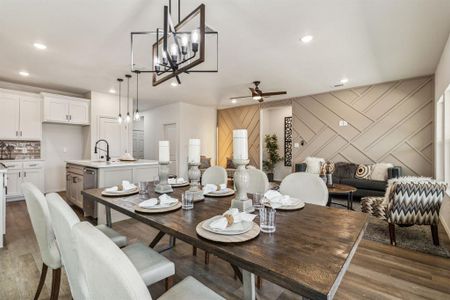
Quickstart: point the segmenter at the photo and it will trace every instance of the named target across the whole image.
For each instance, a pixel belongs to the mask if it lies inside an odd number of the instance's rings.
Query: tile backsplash
[[[0,140],[0,160],[8,160],[31,159],[41,159],[41,141],[24,141],[4,140]]]

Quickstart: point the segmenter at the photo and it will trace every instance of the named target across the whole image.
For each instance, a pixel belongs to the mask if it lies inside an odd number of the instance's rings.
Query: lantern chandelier
[[[131,71],[134,72],[138,71],[142,73],[153,73],[153,86],[156,86],[174,77],[178,84],[182,84],[179,76],[181,73],[210,72],[218,72],[218,33],[205,25],[205,6],[203,3],[181,20],[181,0],[178,0],[178,23],[174,25],[171,17],[172,7],[172,1],[169,0],[169,5],[164,6],[164,17],[163,28],[158,28],[154,31],[138,32],[131,32]],[[208,53],[211,57],[215,55],[215,61],[214,68],[206,70],[194,68],[206,61],[206,44],[212,47],[216,46],[216,52],[210,50]],[[143,39],[147,39],[147,44],[149,36],[151,40],[151,59],[148,59],[148,48],[140,47]],[[144,52],[145,59],[142,58]],[[151,61],[151,65],[146,64]]]

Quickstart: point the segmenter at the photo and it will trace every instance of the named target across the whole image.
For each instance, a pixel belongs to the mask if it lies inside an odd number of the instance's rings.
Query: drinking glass
[[[192,192],[188,191],[186,191],[186,192],[182,194],[182,209],[186,210],[190,210],[193,209],[194,205],[193,199],[194,194]]]
[[[155,176],[153,179],[153,182],[155,188],[158,184],[159,184],[160,180],[159,176]]]
[[[264,194],[260,193],[253,193],[252,196],[253,203],[253,207],[256,209],[260,209],[264,204],[263,205]]]
[[[276,228],[275,224],[276,210],[272,208],[262,206],[259,211],[260,225],[261,231],[265,233],[271,233],[275,232]]]
[[[147,181],[142,181],[138,183],[139,190],[139,194],[142,195],[148,194],[148,190],[149,184]]]

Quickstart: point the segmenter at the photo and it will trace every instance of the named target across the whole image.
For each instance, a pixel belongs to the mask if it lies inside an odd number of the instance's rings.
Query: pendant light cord
[[[140,71],[136,71],[136,104],[137,104],[136,108],[136,112],[140,111],[139,110],[139,96],[138,98],[139,94],[139,75]]]
[[[124,76],[128,77],[127,78],[127,115],[129,115],[129,81],[131,77],[132,76],[128,74]]]
[[[124,79],[118,78],[120,79],[117,79],[119,83],[119,117],[121,114],[121,84],[123,80]]]

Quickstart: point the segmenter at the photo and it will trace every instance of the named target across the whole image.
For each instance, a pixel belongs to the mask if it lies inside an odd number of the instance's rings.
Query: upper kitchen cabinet
[[[4,90],[0,90],[0,107],[2,108],[0,111],[0,139],[19,140],[42,140],[41,106],[41,99],[38,95]]]
[[[43,97],[43,121],[51,123],[59,123],[81,125],[90,125],[90,100],[79,98],[46,93],[41,93]]]

